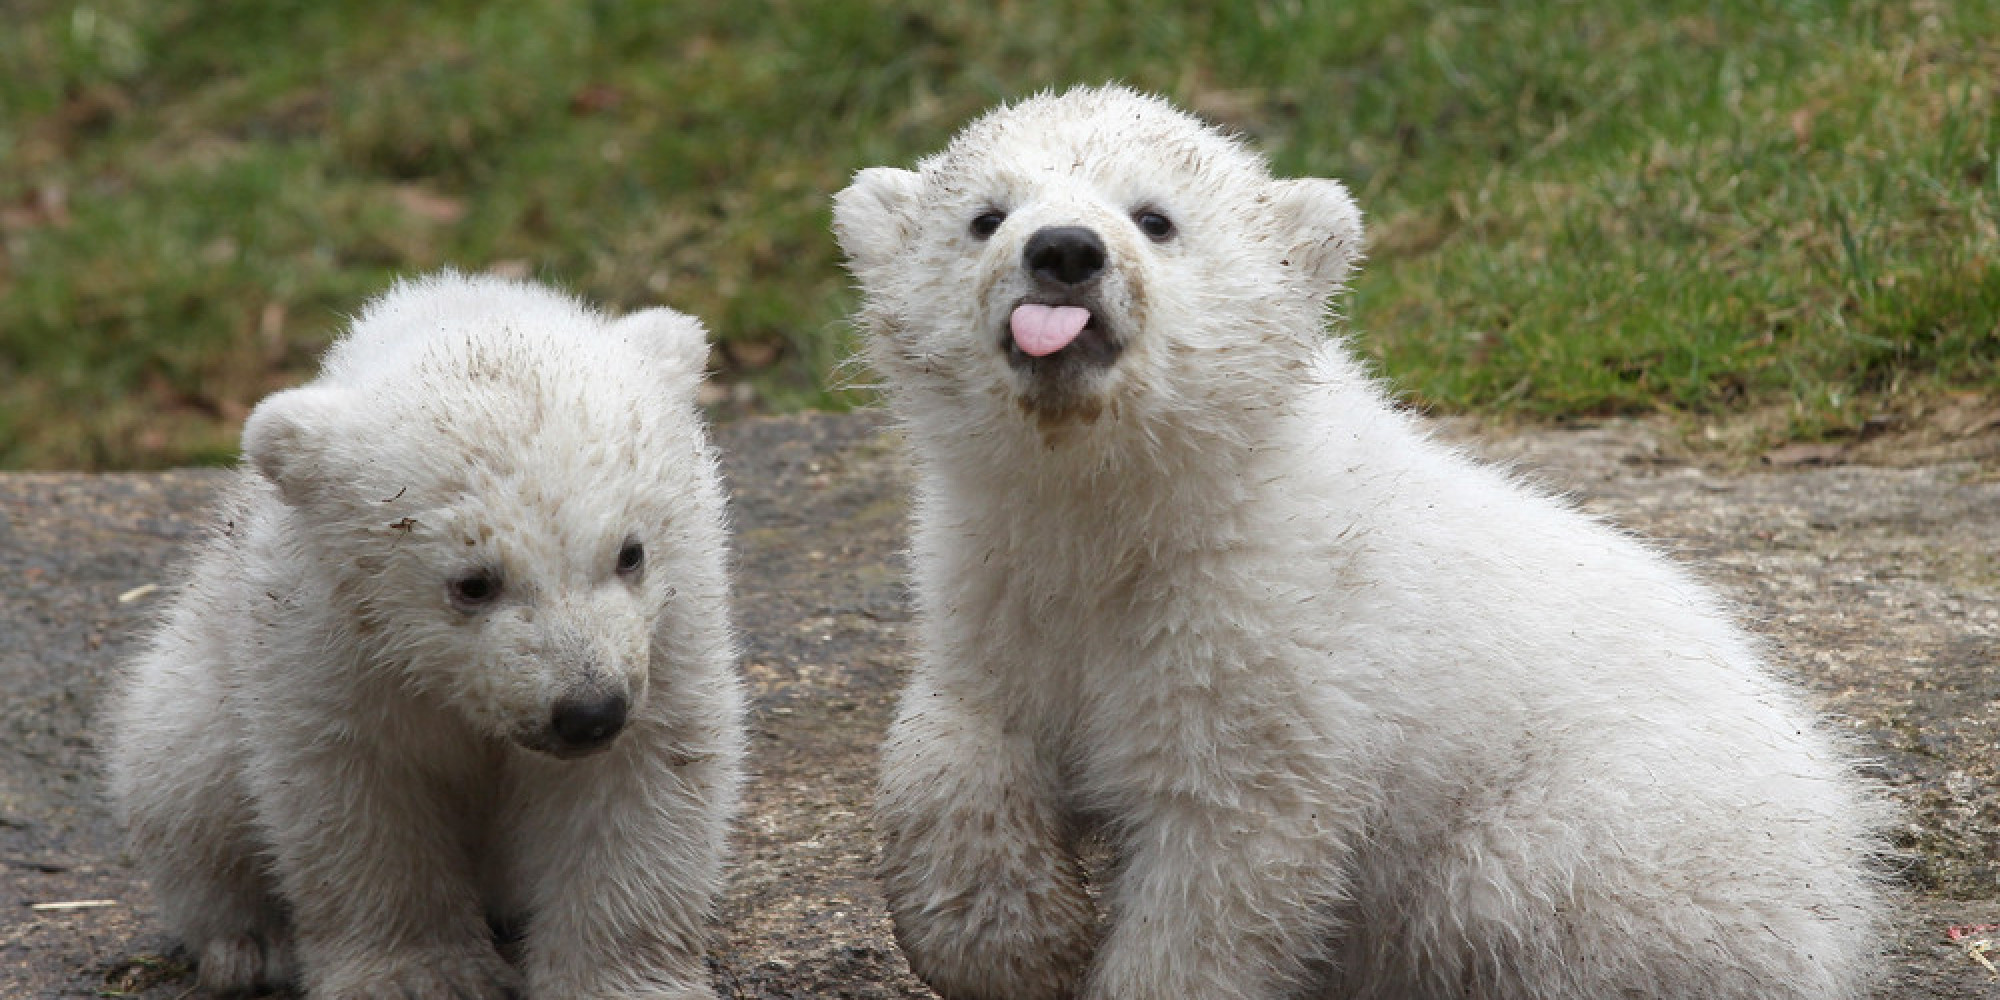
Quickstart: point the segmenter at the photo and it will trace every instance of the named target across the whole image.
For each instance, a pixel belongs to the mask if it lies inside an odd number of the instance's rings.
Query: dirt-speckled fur
[[[211,992],[240,993],[296,979],[314,1000],[713,997],[703,953],[738,791],[742,736],[725,579],[723,493],[694,397],[708,347],[698,322],[663,308],[612,319],[537,285],[448,274],[401,284],[368,306],[310,384],[269,397],[250,416],[243,438],[247,462],[163,627],[134,666],[111,718],[111,784],[170,929],[188,945]],[[630,702],[623,730],[596,752],[551,751],[551,707],[562,699],[613,692]],[[498,591],[479,603],[452,596],[451,581],[486,572]],[[492,925],[519,931],[517,964],[503,959]]]
[[[878,807],[887,895],[911,967],[949,1000],[1271,998],[1856,998],[1872,977],[1885,898],[1870,865],[1884,808],[1798,693],[1776,677],[1717,597],[1644,545],[1426,436],[1322,329],[1323,312],[1361,246],[1360,215],[1334,180],[1271,178],[1259,156],[1158,100],[1113,87],[1039,96],[989,113],[914,170],[869,168],[835,199],[835,229],[862,289],[866,353],[906,431],[918,473],[912,562],[922,615],[922,652],[884,751]],[[1055,301],[1022,258],[1027,239],[1045,226],[1088,227],[1106,246],[1104,272],[1059,301],[1085,305],[1123,352],[1108,366],[1026,364],[1007,350],[1008,313],[1021,301]],[[1116,852],[1100,921],[1084,891],[1075,846],[1097,830]],[[1169,238],[1150,239],[1133,220],[1149,210],[1174,221]],[[968,224],[988,212],[1005,218],[984,238]]]

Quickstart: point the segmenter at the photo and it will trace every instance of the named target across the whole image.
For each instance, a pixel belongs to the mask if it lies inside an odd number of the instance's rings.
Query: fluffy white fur
[[[253,411],[243,435],[247,463],[163,628],[135,665],[113,717],[112,785],[168,924],[198,958],[201,982],[216,993],[242,993],[298,977],[313,998],[713,998],[702,954],[739,782],[742,735],[727,608],[722,490],[694,397],[707,348],[698,322],[662,308],[613,319],[534,285],[449,274],[401,284],[368,306],[310,384],[271,396]],[[550,721],[564,703],[627,703],[625,725],[606,746],[567,743]],[[521,935],[498,946],[492,923]]]
[[[1870,864],[1880,807],[1799,695],[1775,678],[1716,597],[1643,545],[1428,438],[1322,329],[1322,315],[1362,242],[1358,211],[1334,180],[1271,178],[1259,156],[1162,101],[1110,87],[1036,97],[986,115],[914,170],[867,169],[835,201],[834,226],[866,298],[859,319],[919,469],[912,558],[923,617],[921,655],[885,749],[878,803],[887,896],[911,967],[949,1000],[1264,998],[1850,998],[1866,990],[1884,901]],[[1031,361],[1009,349],[1009,313],[1021,301],[1086,306],[1115,361]],[[1023,248],[1045,227],[1089,228],[1105,248],[1103,272],[1073,287],[1036,278]],[[1095,831],[1113,848],[1101,922],[1083,885],[1078,839]],[[1139,228],[1146,212],[1172,220],[1164,240]],[[1003,216],[984,238],[972,220]]]

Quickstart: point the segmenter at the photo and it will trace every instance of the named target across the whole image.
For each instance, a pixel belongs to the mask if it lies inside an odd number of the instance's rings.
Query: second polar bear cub
[[[835,228],[864,294],[866,349],[907,432],[918,473],[913,556],[923,647],[884,751],[878,807],[886,889],[898,938],[915,971],[949,1000],[1256,998],[1855,998],[1869,981],[1883,900],[1870,866],[1880,809],[1815,716],[1769,669],[1718,599],[1644,546],[1428,438],[1322,329],[1322,315],[1362,242],[1358,212],[1337,181],[1272,178],[1258,155],[1161,101],[1112,86],[1037,97],[988,113],[915,169],[868,168],[835,200]],[[1100,925],[1075,849],[1089,830],[1113,850]]]
[[[725,580],[723,491],[695,399],[708,347],[696,320],[662,308],[612,319],[541,286],[450,274],[401,284],[366,308],[309,384],[268,397],[246,421],[245,467],[164,626],[135,666],[113,720],[112,784],[168,925],[194,953],[204,987],[235,995],[298,979],[313,1000],[429,1000],[713,998],[703,952],[738,790],[742,737]]]

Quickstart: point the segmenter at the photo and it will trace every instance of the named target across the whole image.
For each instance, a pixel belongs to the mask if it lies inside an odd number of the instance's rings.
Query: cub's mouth
[[[1112,366],[1123,352],[1124,343],[1103,319],[1099,311],[1080,304],[1023,301],[1011,309],[1006,326],[1001,332],[1000,345],[1011,367],[1036,381],[1046,380],[1065,381]]]

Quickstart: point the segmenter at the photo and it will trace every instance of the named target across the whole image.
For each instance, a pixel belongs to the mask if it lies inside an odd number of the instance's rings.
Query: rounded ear
[[[1363,227],[1359,211],[1342,183],[1321,177],[1274,180],[1270,202],[1282,232],[1289,235],[1286,263],[1309,277],[1317,288],[1332,289],[1343,281],[1362,250]]]
[[[613,321],[611,331],[639,347],[650,355],[674,376],[676,386],[692,387],[705,375],[710,349],[705,329],[698,319],[670,308],[656,307],[632,313]]]
[[[910,170],[884,167],[872,167],[859,171],[852,182],[834,197],[832,225],[837,240],[857,274],[879,267],[912,237],[911,210],[922,184],[920,175]]]
[[[336,449],[334,445],[347,432],[343,425],[352,419],[351,391],[318,387],[303,387],[278,392],[260,401],[246,420],[240,446],[246,460],[265,478],[278,487],[285,502],[296,507],[324,494],[337,479],[331,465]]]

